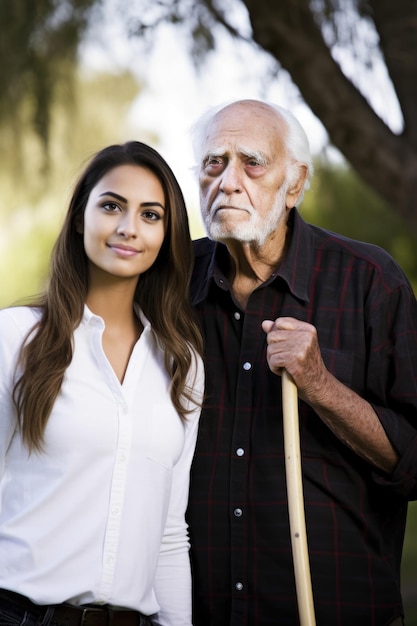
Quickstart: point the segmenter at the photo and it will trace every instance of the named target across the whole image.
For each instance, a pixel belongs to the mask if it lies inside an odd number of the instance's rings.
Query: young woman
[[[0,310],[0,625],[87,626],[191,625],[191,585],[185,512],[188,496],[189,470],[194,449],[203,390],[202,342],[187,296],[193,257],[186,211],[181,191],[171,169],[157,152],[141,142],[130,142],[105,148],[90,161],[75,188],[66,219],[53,251],[49,281],[45,294],[33,305]]]

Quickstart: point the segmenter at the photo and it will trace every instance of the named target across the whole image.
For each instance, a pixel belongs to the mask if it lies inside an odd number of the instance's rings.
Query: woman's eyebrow
[[[114,192],[110,191],[106,191],[106,192],[101,193],[99,197],[106,196],[111,196],[117,199],[122,202],[127,203],[127,199],[120,195]]]
[[[145,202],[141,203],[140,207],[147,207],[158,206],[163,210],[165,211],[165,208],[160,202],[156,201],[151,201],[149,202]]]

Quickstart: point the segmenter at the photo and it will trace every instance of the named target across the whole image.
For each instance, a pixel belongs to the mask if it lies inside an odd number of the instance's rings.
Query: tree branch
[[[307,104],[323,123],[333,144],[342,152],[361,176],[409,221],[413,221],[417,229],[417,219],[415,215],[415,203],[417,196],[417,177],[411,173],[417,171],[417,156],[409,146],[389,129],[376,114],[364,97],[346,77],[332,57],[319,28],[315,22],[307,0],[288,0],[276,3],[272,12],[269,0],[243,0],[249,11],[252,23],[254,40],[274,57],[290,74],[293,80],[298,86]]]
[[[417,86],[417,5],[415,0],[402,0],[398,2],[391,0],[368,0],[372,12],[372,16],[380,37],[380,46],[385,58],[387,69],[397,94],[403,114],[405,126],[404,131],[404,138],[417,148],[417,118],[416,114]]]

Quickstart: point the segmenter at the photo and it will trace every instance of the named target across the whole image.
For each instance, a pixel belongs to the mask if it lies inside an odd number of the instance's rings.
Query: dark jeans
[[[88,617],[84,618],[83,613],[83,607],[70,607],[70,605],[44,606],[36,605],[26,598],[0,589],[0,626],[62,626],[66,624],[75,626],[158,626],[158,623],[149,617],[133,611],[115,611],[108,607],[98,607],[91,612],[88,606],[89,612]],[[67,623],[66,606],[71,612],[71,619]]]
[[[35,626],[40,623],[38,616],[29,612],[7,604],[7,603],[0,599],[0,626]]]

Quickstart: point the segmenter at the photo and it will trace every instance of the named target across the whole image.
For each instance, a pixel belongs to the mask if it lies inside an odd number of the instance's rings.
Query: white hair
[[[265,101],[249,100],[238,100],[218,105],[210,108],[199,117],[191,128],[191,136],[194,155],[197,165],[193,168],[198,173],[202,159],[204,148],[207,138],[207,133],[209,125],[218,112],[230,105],[248,102],[258,103],[271,107],[285,123],[287,130],[287,135],[283,138],[289,159],[288,179],[290,183],[298,178],[300,166],[304,166],[307,170],[307,174],[302,192],[298,198],[297,205],[301,200],[305,190],[309,189],[311,179],[314,171],[308,138],[302,126],[296,117],[288,110],[274,103]]]

